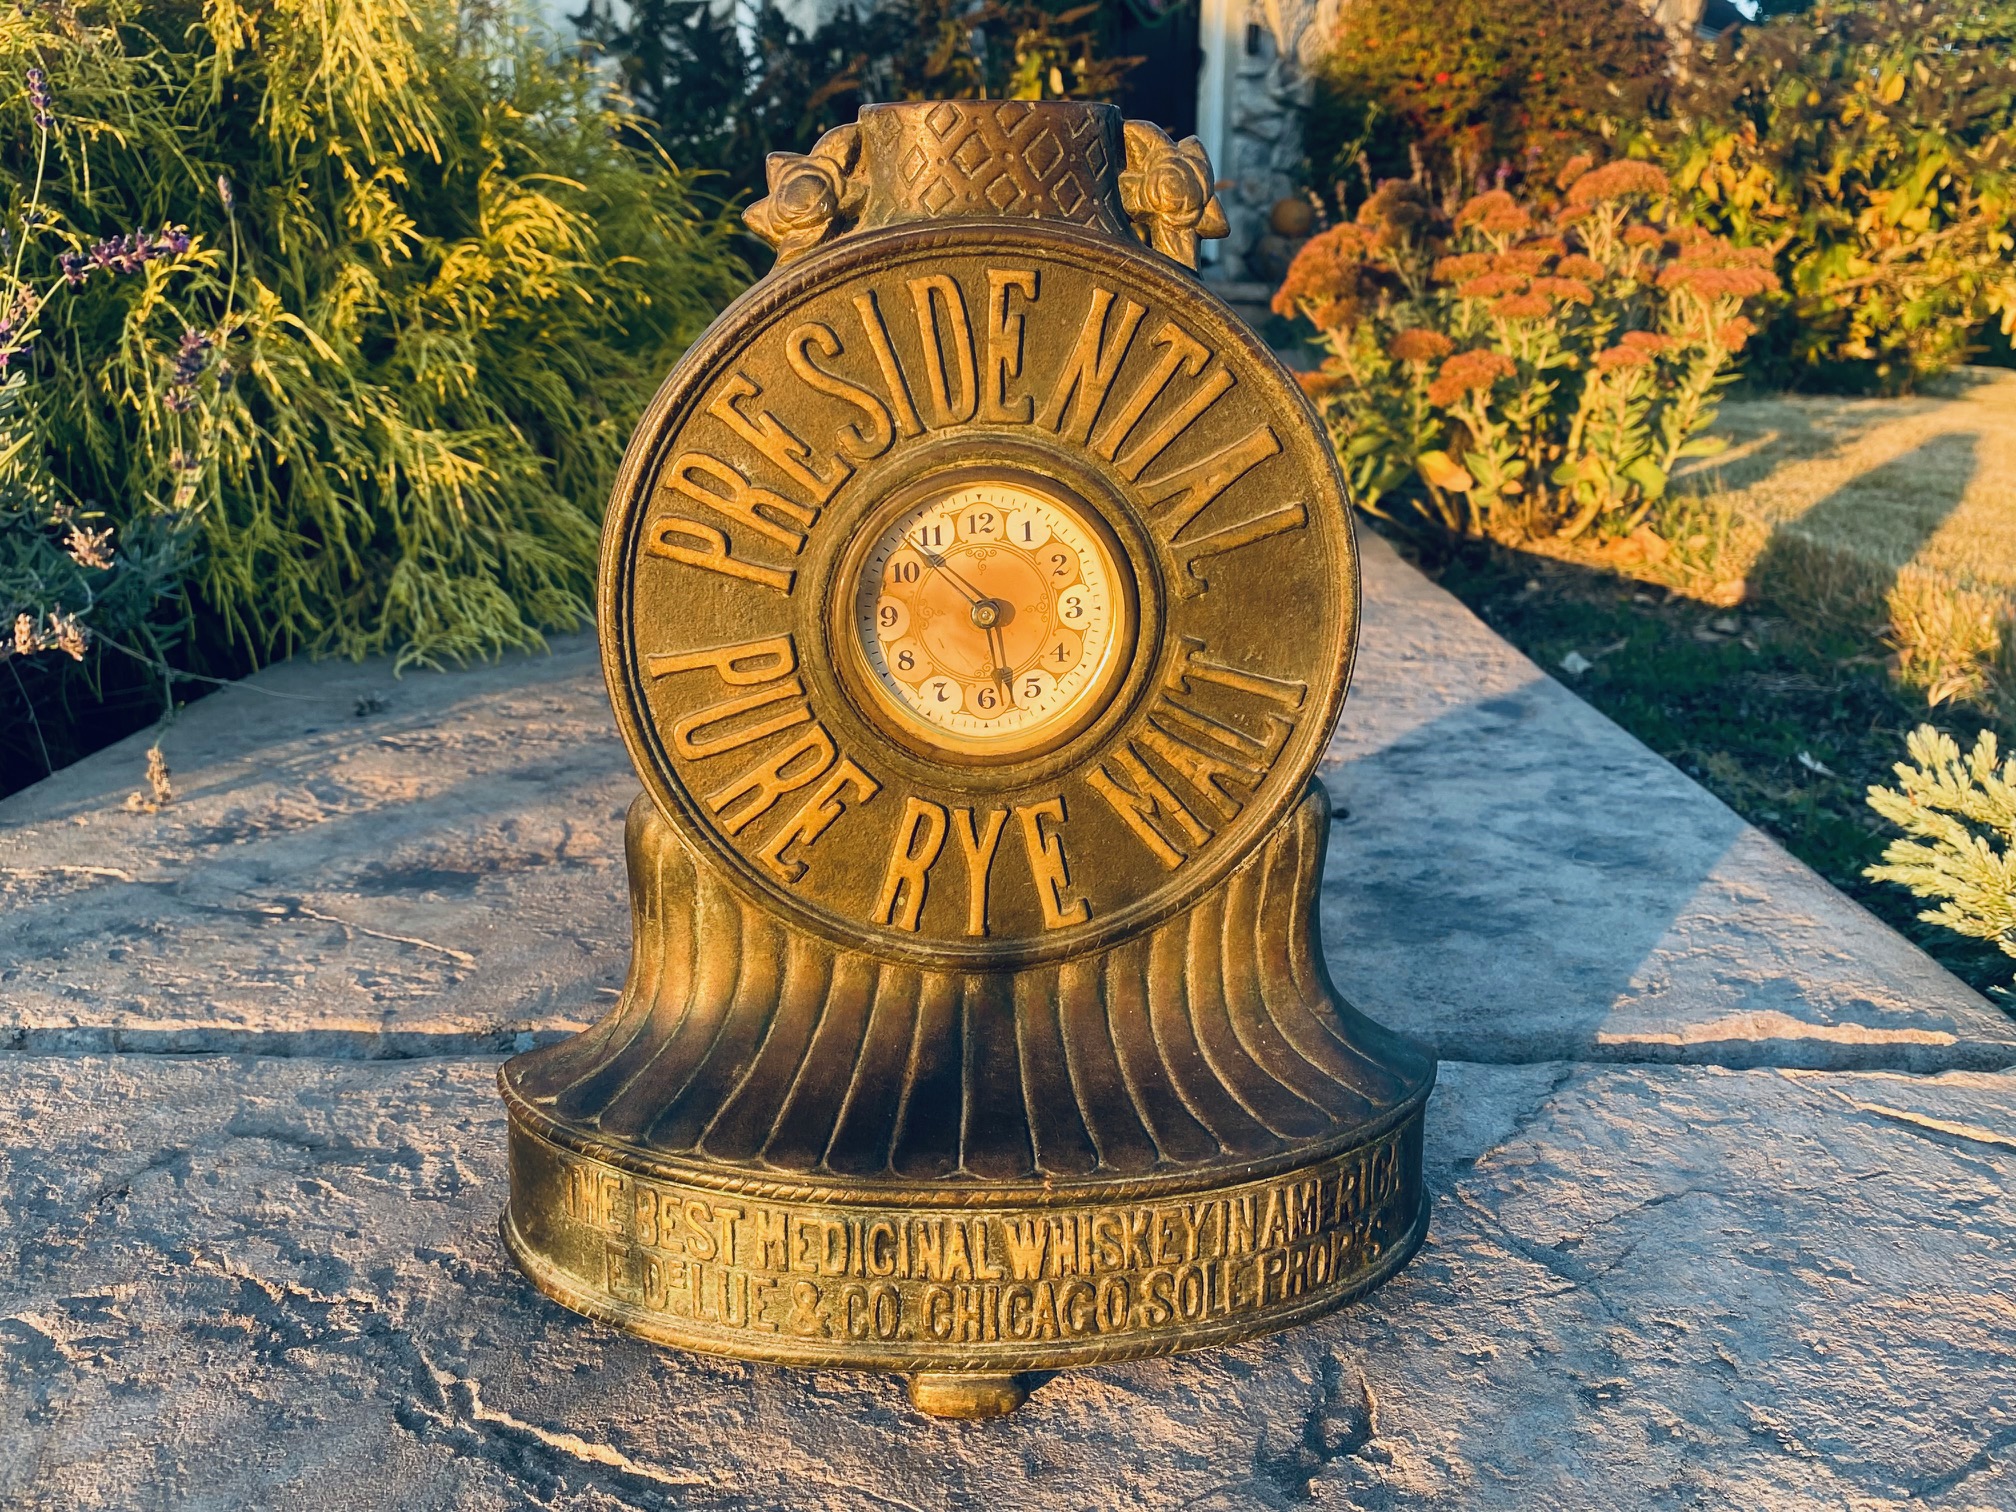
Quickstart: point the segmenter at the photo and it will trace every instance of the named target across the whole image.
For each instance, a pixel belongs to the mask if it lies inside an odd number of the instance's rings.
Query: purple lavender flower
[[[90,252],[90,260],[94,267],[102,267],[116,274],[129,274],[137,271],[160,250],[155,243],[134,233],[128,233],[123,236],[105,239],[95,244]]]
[[[179,255],[187,252],[191,244],[191,237],[186,228],[172,225],[164,225],[155,244],[155,251]]]
[[[209,335],[191,328],[183,332],[171,382],[179,386],[191,385],[207,363],[208,353],[213,343]]]
[[[46,73],[39,67],[30,67],[26,74],[26,82],[34,123],[39,131],[47,132],[54,127],[51,94]]]
[[[59,256],[58,261],[59,268],[67,282],[74,287],[84,282],[91,269],[84,254],[66,253]]]
[[[231,183],[226,176],[220,173],[217,178],[216,185],[220,203],[228,214],[234,209],[235,199]]]
[[[194,402],[193,387],[205,368],[214,339],[207,333],[190,328],[183,331],[177,356],[170,375],[169,388],[163,402],[170,411],[179,414],[190,408]]]

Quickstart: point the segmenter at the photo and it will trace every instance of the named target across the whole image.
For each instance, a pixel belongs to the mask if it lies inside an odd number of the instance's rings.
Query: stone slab
[[[556,638],[550,655],[516,655],[461,671],[394,674],[389,663],[285,663],[187,707],[161,738],[176,796],[155,815],[123,807],[141,781],[150,735],[131,737],[0,804],[0,1033],[17,1048],[381,1055],[505,1049],[580,1027],[613,1001],[629,949],[621,845],[623,814],[637,786],[613,729],[592,636]]]
[[[187,708],[163,739],[178,796],[153,816],[122,807],[141,781],[147,737],[134,737],[0,804],[0,1042],[24,1049],[395,1055],[501,1050],[570,1033],[612,1000],[628,951],[620,815],[635,787],[611,722],[590,637],[555,639],[551,656],[516,656],[461,672],[393,674],[388,664],[286,664]],[[2016,1024],[1528,661],[1370,534],[1363,535],[1367,612],[1357,679],[1324,773],[1342,810],[1325,880],[1326,945],[1337,982],[1363,1009],[1460,1060],[1514,1062],[1558,1057],[1923,1070],[2016,1066]]]
[[[1430,1112],[1431,1242],[1394,1282],[1348,1312],[1253,1345],[1058,1376],[1010,1420],[954,1425],[915,1418],[893,1379],[836,1372],[799,1373],[657,1349],[561,1312],[510,1271],[493,1229],[505,1194],[503,1122],[488,1060],[349,1061],[129,1055],[0,1059],[0,1093],[22,1131],[0,1158],[0,1502],[23,1509],[120,1507],[1016,1509],[1705,1507],[1990,1509],[2016,1503],[2016,1077],[1600,1065],[1446,1066]]]
[[[1369,533],[1361,531],[1368,582],[1362,657],[1323,773],[1340,812],[1325,880],[1323,922],[1331,970],[1343,992],[1376,1018],[1429,1040],[1444,1058],[1513,1063],[1558,1058],[1822,1068],[1995,1069],[2016,1065],[2016,1023],[1538,667]]]

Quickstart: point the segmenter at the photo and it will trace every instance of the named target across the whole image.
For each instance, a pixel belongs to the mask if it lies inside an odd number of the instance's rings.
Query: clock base
[[[1336,1309],[1404,1265],[1426,1233],[1420,1138],[1434,1061],[1338,998],[1314,946],[1314,905],[1329,826],[1328,800],[1317,785],[1249,862],[1185,913],[1097,957],[994,974],[944,972],[871,959],[767,921],[689,852],[646,799],[633,809],[628,835],[637,946],[624,998],[606,1019],[571,1040],[514,1058],[499,1073],[510,1121],[511,1200],[501,1225],[508,1251],[538,1288],[564,1305],[660,1343],[785,1365],[877,1369],[909,1375],[912,1403],[935,1416],[982,1416],[1015,1410],[1029,1390],[1023,1375],[1233,1342]]]

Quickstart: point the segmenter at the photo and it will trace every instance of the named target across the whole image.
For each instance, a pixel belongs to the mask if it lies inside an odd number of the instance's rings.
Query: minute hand
[[[1012,708],[1016,707],[1013,691],[1013,672],[1006,666],[1005,647],[999,626],[990,626],[987,631],[991,656],[994,663],[994,677],[1001,687],[1008,706]]]

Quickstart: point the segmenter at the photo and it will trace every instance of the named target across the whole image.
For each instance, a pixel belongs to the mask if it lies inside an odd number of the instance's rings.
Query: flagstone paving
[[[177,795],[159,814],[128,812],[147,740],[127,741],[0,805],[0,1096],[14,1113],[0,1147],[0,1504],[25,1507],[1369,1508],[2016,1507],[2016,1024],[1527,662],[1379,543],[1367,540],[1365,649],[1324,777],[1339,805],[1324,889],[1325,944],[1340,988],[1375,1017],[1433,1043],[1445,1063],[1430,1111],[1431,1240],[1394,1282],[1343,1314],[1251,1345],[1056,1377],[1011,1419],[954,1425],[916,1418],[892,1379],[755,1366],[656,1349],[561,1311],[517,1277],[495,1237],[505,1188],[500,1053],[573,1030],[613,1001],[627,946],[619,816],[633,790],[587,638],[457,674],[291,663],[189,708],[163,739]]]

